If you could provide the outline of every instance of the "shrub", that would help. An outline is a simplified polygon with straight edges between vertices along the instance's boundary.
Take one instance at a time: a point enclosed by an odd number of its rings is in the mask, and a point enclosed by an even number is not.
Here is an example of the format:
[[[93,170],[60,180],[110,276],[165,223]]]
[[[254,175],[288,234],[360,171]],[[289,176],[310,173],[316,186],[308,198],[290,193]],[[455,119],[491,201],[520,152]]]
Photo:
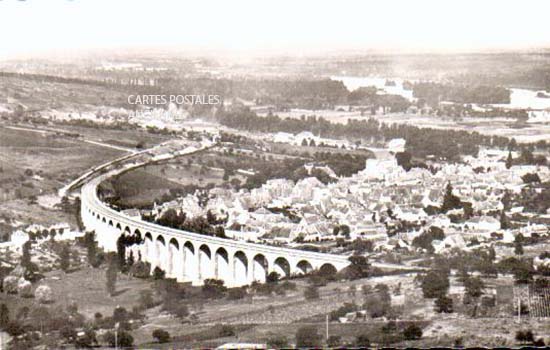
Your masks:
[[[49,303],[53,301],[53,296],[52,291],[50,287],[46,285],[42,285],[38,287],[37,287],[35,291],[35,296],[38,302],[43,303],[41,304],[48,303]]]
[[[516,334],[515,339],[520,342],[523,343],[533,342],[534,340],[534,335],[532,331],[530,330],[519,330],[521,331],[517,331]]]
[[[338,346],[342,344],[341,338],[340,336],[332,335],[327,339],[327,346],[333,348]]]
[[[66,325],[60,330],[60,334],[66,341],[71,342],[73,342],[76,338],[77,337],[77,333],[75,329],[70,325]]]
[[[280,276],[277,272],[273,271],[274,272],[269,273],[266,278],[266,282],[269,283],[275,283],[279,281],[280,277]]]
[[[33,295],[32,284],[28,281],[24,279],[20,279],[18,282],[17,289],[20,296],[23,297],[29,298],[34,296]]]
[[[427,298],[436,298],[442,295],[445,295],[449,287],[449,279],[447,274],[443,271],[429,271],[422,279],[422,285],[421,285],[424,297]]]
[[[15,276],[8,276],[4,278],[3,283],[3,287],[5,292],[9,294],[15,294],[18,292],[17,285],[18,287],[19,278]]]
[[[450,298],[443,295],[442,295],[437,298],[435,302],[436,310],[439,313],[452,313],[453,311],[453,300]]]
[[[227,297],[230,300],[236,300],[243,299],[246,295],[246,288],[242,287],[238,287],[240,288],[233,288],[228,290]]]
[[[153,339],[154,337],[158,343],[165,343],[169,341],[171,337],[170,338],[170,334],[166,331],[162,329],[157,329],[152,332]]]
[[[306,300],[320,299],[319,298],[319,292],[317,287],[315,286],[309,286],[305,289],[304,294],[304,296]]]
[[[0,307],[0,329],[4,329],[9,323],[10,319],[9,318],[9,310],[6,304],[1,304]]]
[[[160,280],[165,278],[165,271],[164,271],[158,267],[154,267],[156,268],[153,271],[153,278],[156,280]]]
[[[203,295],[208,298],[219,298],[223,296],[227,289],[228,288],[224,286],[224,282],[223,280],[213,279],[205,279],[202,288]]]
[[[298,329],[296,335],[296,347],[303,348],[312,348],[321,346],[321,341],[322,337],[318,333],[316,326],[305,326]]]
[[[362,348],[366,348],[370,347],[370,342],[369,338],[367,334],[362,334],[358,336],[357,336],[355,340],[355,347]]]
[[[287,281],[285,281],[279,285],[281,289],[292,291],[296,290],[296,284],[293,282]]]
[[[351,303],[344,303],[344,305],[335,310],[330,313],[330,320],[333,321],[337,321],[340,317],[344,317],[347,313],[357,311],[357,307],[355,304]]]
[[[6,332],[13,337],[16,337],[20,335],[24,334],[25,331],[23,327],[19,322],[15,321],[10,321],[12,322],[9,322],[5,329]]]
[[[75,347],[78,348],[92,348],[97,342],[96,332],[95,331],[91,329],[86,329],[83,335],[77,335],[77,338],[75,342]]]
[[[167,311],[171,314],[177,317],[182,318],[189,316],[189,310],[186,304],[177,304],[175,305],[174,305]]]
[[[235,328],[232,325],[226,324],[220,326],[219,335],[221,337],[226,337],[235,336],[236,334]]]
[[[272,335],[267,341],[268,346],[272,348],[279,349],[287,348],[289,347],[288,340],[285,336],[281,335]]]
[[[404,329],[403,334],[404,338],[407,340],[413,340],[420,339],[422,336],[422,330],[419,326],[415,324],[411,324]]]
[[[145,310],[154,307],[156,304],[153,298],[153,294],[151,290],[144,290],[140,291],[140,294],[138,302],[139,306],[142,310]]]
[[[118,331],[117,338],[118,338],[116,343],[115,340],[115,334],[112,332],[107,332],[104,336],[104,341],[108,343],[111,347],[115,347],[115,345],[117,345],[122,348],[127,347],[132,347],[133,345],[134,340],[132,336],[128,332],[124,331]]]

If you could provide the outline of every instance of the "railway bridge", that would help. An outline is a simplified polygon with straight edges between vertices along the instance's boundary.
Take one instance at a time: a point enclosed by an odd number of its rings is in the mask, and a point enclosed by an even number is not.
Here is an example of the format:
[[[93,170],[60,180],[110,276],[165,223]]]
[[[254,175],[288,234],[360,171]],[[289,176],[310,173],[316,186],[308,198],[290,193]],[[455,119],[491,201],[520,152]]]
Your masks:
[[[190,282],[194,285],[202,285],[205,279],[213,278],[224,280],[226,287],[236,287],[246,285],[256,281],[265,282],[267,275],[273,271],[284,277],[305,274],[316,269],[338,271],[349,265],[348,256],[328,254],[278,247],[204,235],[170,228],[144,221],[138,218],[130,217],[111,208],[100,200],[97,193],[98,183],[115,174],[111,172],[95,178],[83,186],[81,192],[81,218],[86,229],[95,232],[99,246],[108,251],[117,251],[117,241],[121,235],[138,237],[141,243],[133,245],[128,248],[137,259],[151,264],[151,271],[156,267],[162,268],[168,278],[174,278],[181,282]]]

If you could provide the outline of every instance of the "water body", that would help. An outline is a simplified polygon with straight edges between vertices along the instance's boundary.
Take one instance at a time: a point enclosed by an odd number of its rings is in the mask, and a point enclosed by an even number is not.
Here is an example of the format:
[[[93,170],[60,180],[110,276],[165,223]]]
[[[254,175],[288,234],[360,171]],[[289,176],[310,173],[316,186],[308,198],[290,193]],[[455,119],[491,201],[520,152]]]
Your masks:
[[[332,80],[342,81],[348,90],[352,91],[358,88],[373,86],[381,90],[381,93],[400,95],[411,101],[414,100],[412,90],[405,90],[403,87],[403,79],[397,78],[363,77],[349,76],[332,76]],[[536,96],[540,92],[550,96],[550,92],[515,88],[510,88],[511,94],[511,101],[507,104],[495,104],[489,105],[494,107],[514,109],[532,109],[537,110],[550,109],[550,98],[540,97]],[[395,86],[385,86],[387,80],[395,81]]]
[[[390,78],[368,77],[335,76],[332,76],[330,80],[340,81],[344,84],[349,91],[355,90],[361,87],[371,87],[373,86],[379,89],[381,94],[390,94],[403,96],[405,98],[410,101],[414,100],[412,90],[407,90],[403,88],[403,84],[404,80],[399,78]],[[395,83],[395,86],[386,86],[386,81],[391,81]]]
[[[517,109],[536,109],[534,110],[550,109],[550,98],[540,97],[536,96],[540,92],[546,95],[550,95],[550,93],[543,91],[539,91],[523,89],[511,88],[511,102],[508,104],[495,104],[491,106],[506,108]]]

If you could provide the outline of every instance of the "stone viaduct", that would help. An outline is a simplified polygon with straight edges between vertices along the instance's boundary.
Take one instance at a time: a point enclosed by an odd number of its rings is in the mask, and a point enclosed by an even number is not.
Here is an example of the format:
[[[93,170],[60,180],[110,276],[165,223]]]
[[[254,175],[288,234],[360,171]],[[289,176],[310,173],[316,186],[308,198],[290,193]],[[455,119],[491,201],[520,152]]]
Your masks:
[[[174,278],[181,282],[190,282],[195,285],[201,285],[205,279],[213,278],[224,280],[226,286],[235,287],[249,284],[255,281],[265,282],[267,275],[273,271],[284,277],[305,274],[316,269],[327,269],[338,271],[349,265],[348,257],[251,243],[230,239],[214,237],[169,228],[128,216],[111,208],[101,201],[97,194],[97,188],[100,182],[114,174],[110,173],[97,177],[83,186],[81,192],[81,216],[85,228],[90,231],[95,231],[98,245],[108,251],[116,251],[117,241],[122,234],[141,237],[143,244],[129,246],[135,257],[151,264],[151,271],[157,266],[166,272],[166,277]]]

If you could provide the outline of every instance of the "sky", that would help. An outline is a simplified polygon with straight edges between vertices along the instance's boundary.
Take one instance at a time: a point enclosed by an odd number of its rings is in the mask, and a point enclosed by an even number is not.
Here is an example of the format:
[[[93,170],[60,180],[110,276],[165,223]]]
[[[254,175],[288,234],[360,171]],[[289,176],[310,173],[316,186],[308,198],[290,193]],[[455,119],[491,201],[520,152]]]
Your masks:
[[[0,57],[84,49],[115,49],[152,47],[171,48],[193,52],[217,52],[303,54],[314,52],[355,51],[469,51],[483,49],[505,49],[550,47],[550,27],[548,20],[550,1],[544,0],[509,1],[505,0],[355,0],[279,0],[275,1],[253,0],[46,0],[0,0]]]

